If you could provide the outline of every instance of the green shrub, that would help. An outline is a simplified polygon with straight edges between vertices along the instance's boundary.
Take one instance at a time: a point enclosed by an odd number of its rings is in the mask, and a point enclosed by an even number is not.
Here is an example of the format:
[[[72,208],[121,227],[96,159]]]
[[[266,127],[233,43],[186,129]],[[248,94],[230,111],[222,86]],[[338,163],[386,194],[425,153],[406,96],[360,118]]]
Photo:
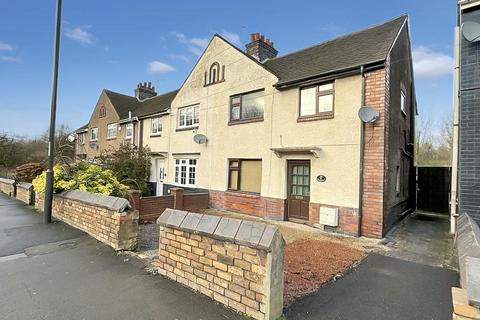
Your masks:
[[[115,196],[126,197],[128,186],[121,184],[117,179],[111,170],[106,170],[97,165],[81,161],[69,167],[62,167],[59,165],[54,166],[54,192],[58,192],[66,190],[77,190]],[[44,172],[33,180],[33,184],[35,191],[41,193],[45,192],[46,171]]]

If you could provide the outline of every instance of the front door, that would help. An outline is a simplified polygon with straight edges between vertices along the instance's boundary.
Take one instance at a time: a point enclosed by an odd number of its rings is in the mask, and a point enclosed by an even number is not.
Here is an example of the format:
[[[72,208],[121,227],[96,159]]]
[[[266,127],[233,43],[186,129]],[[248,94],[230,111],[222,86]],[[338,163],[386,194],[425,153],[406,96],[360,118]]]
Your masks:
[[[288,189],[287,193],[288,209],[288,217],[290,220],[294,219],[308,221],[309,217],[310,184],[310,161],[296,161],[288,161],[288,179],[287,183]]]
[[[162,196],[163,194],[163,185],[165,174],[165,159],[161,158],[157,158],[156,161],[156,195],[158,196]]]

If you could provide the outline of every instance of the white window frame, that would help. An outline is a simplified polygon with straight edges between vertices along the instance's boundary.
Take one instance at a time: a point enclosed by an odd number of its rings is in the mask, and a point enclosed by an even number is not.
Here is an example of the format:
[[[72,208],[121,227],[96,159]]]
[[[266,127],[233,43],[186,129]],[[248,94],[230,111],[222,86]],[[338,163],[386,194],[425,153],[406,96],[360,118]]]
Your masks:
[[[400,105],[401,111],[405,116],[406,114],[407,96],[405,91],[402,87],[401,91],[400,100]]]
[[[199,126],[199,116],[200,106],[201,105],[197,104],[196,105],[186,106],[188,107],[183,107],[178,109],[177,124],[177,128],[181,129],[186,128],[195,128]],[[189,114],[191,118],[191,124],[187,124],[189,120]]]
[[[106,138],[109,139],[113,139],[117,137],[118,125],[117,123],[110,123],[112,124],[108,124],[107,127]],[[110,133],[112,129],[114,132],[114,135],[112,136],[111,137]],[[113,125],[114,129],[113,130],[112,127]]]
[[[95,128],[91,128],[90,131],[90,141],[98,141],[98,129],[96,126]],[[95,138],[92,137],[95,136]]]
[[[160,117],[156,117],[151,119],[151,130],[150,132],[151,136],[157,136],[162,134],[162,126],[161,119]]]
[[[82,134],[77,134],[77,140],[79,145],[81,145],[85,144],[85,138],[84,133],[80,133]]]
[[[175,168],[174,173],[174,181],[176,185],[191,187],[195,187],[196,185],[198,158],[176,158],[174,164]],[[184,173],[184,177],[182,177],[182,173]],[[193,184],[192,181],[192,174],[193,176]]]
[[[134,127],[133,123],[127,123],[125,126],[125,139],[131,139],[133,137],[134,133]],[[130,135],[129,133],[130,130]]]

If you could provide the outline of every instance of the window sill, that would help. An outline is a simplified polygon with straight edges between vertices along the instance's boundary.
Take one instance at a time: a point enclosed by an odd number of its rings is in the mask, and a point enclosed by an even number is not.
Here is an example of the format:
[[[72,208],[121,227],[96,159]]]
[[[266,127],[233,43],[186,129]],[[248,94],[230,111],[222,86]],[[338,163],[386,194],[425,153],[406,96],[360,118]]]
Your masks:
[[[189,127],[186,127],[176,128],[177,133],[179,131],[185,131],[194,130],[199,128],[199,126],[193,126]]]
[[[160,133],[158,134],[150,134],[151,139],[152,138],[155,137],[160,137],[163,135]]]
[[[297,122],[303,122],[312,121],[329,119],[333,119],[334,117],[334,113],[332,112],[327,112],[319,114],[310,116],[300,116],[297,118]]]
[[[211,82],[213,83],[204,84],[204,87],[213,86],[211,85],[219,84],[225,82],[225,80],[219,80],[221,81]]]
[[[246,119],[236,120],[232,120],[228,122],[228,124],[229,126],[241,124],[250,123],[259,122],[263,122],[264,120],[264,118],[263,117],[259,118],[261,117],[257,118]]]
[[[251,192],[239,191],[232,190],[228,190],[227,189],[226,194],[234,196],[242,197],[247,198],[259,198],[261,197],[260,193]]]
[[[106,139],[107,141],[112,140],[114,140],[118,137],[107,137]]]

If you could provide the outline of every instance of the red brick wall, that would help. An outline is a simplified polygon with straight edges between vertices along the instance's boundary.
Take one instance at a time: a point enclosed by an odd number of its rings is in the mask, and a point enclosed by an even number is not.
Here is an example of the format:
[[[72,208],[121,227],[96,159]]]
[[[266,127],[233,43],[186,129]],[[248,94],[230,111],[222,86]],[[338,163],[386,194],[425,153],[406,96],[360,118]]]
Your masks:
[[[183,208],[178,208],[176,209],[181,209],[187,211],[191,211],[195,212],[199,210],[208,208],[209,206],[209,197],[208,193],[192,193],[190,194],[184,194],[183,199]]]
[[[385,143],[386,139],[386,116],[385,112],[386,82],[386,76],[384,68],[366,74],[366,105],[376,109],[381,113],[379,118],[374,124],[365,124],[364,161],[363,200],[362,205],[362,235],[375,238],[381,238],[383,234],[384,193],[386,169]]]
[[[226,192],[210,190],[209,193],[209,206],[213,208],[235,211],[237,212],[254,215],[260,217],[275,220],[284,220],[285,216],[285,200],[275,198],[263,197],[259,195],[245,194],[233,192]]]
[[[139,222],[143,224],[146,223],[154,223],[159,216],[163,213],[165,209],[174,207],[174,197],[171,195],[167,196],[151,197],[144,197],[140,198]]]
[[[321,207],[338,208],[339,210],[339,223],[338,227],[326,227],[326,231],[336,232],[351,235],[358,236],[358,209],[343,207],[324,205],[316,203],[310,203],[309,210],[309,223],[312,225],[319,225],[319,216]]]

